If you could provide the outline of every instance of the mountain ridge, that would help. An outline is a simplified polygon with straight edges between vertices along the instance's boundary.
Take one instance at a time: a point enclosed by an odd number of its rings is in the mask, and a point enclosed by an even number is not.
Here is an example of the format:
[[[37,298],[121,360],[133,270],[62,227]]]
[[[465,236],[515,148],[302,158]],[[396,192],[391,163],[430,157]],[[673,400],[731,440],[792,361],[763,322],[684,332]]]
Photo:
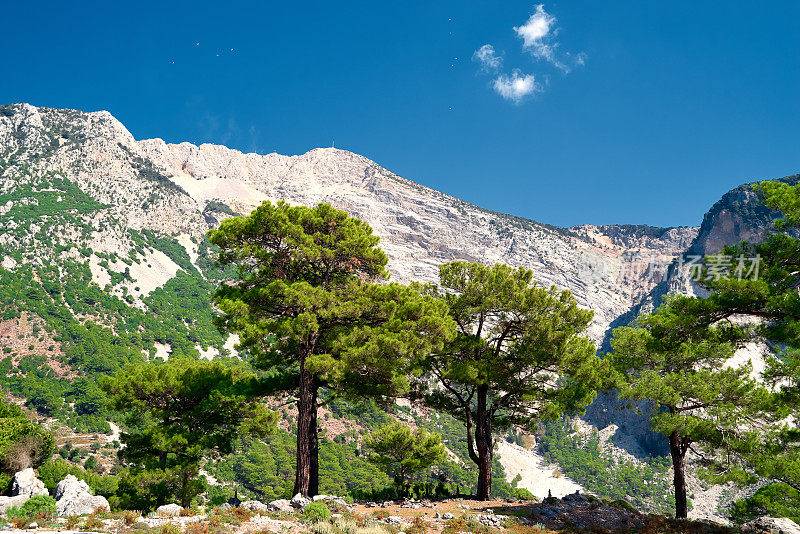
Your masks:
[[[363,156],[336,148],[317,148],[295,156],[247,153],[215,144],[167,143],[159,138],[138,140],[108,111],[86,112],[15,104],[0,107],[0,191],[10,191],[19,185],[11,175],[23,169],[30,178],[46,173],[59,173],[95,201],[109,207],[97,213],[86,246],[104,254],[136,248],[128,231],[155,231],[182,244],[190,257],[197,253],[190,241],[201,240],[207,230],[232,213],[246,213],[266,199],[309,205],[326,201],[371,224],[390,260],[389,269],[396,281],[435,281],[438,264],[455,260],[507,263],[532,269],[538,282],[571,290],[580,304],[597,312],[590,334],[598,342],[606,336],[609,325],[648,298],[668,260],[698,245],[700,227],[652,227],[644,225],[578,225],[566,228],[489,210],[399,176]],[[754,225],[744,221],[732,229],[717,223],[715,233],[702,238],[710,244],[759,235]],[[95,264],[92,277],[96,283],[107,278]],[[747,205],[758,205],[757,199],[745,198]],[[761,218],[755,225],[764,230]]]

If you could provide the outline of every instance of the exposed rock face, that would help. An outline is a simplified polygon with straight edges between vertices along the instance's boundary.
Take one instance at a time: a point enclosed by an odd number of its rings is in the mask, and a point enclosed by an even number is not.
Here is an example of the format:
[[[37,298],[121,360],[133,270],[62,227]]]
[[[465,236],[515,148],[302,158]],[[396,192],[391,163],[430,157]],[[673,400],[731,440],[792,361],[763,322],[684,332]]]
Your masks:
[[[381,246],[390,258],[389,268],[395,279],[404,282],[411,280],[436,281],[438,264],[456,259],[489,263],[501,262],[532,269],[539,283],[572,290],[580,304],[596,311],[593,336],[599,340],[611,321],[638,301],[657,281],[652,274],[632,269],[631,260],[639,257],[637,269],[645,272],[649,258],[676,255],[687,248],[696,234],[696,228],[660,229],[626,226],[559,228],[512,216],[491,212],[402,178],[359,155],[337,149],[316,149],[299,156],[245,154],[225,147],[205,144],[198,147],[187,143],[172,145],[157,139],[141,141],[138,145],[150,160],[200,204],[214,200],[222,202],[245,214],[263,200],[286,200],[292,204],[313,205],[324,201],[367,221],[381,238]]]
[[[218,145],[168,144],[159,139],[137,141],[110,113],[38,108],[22,103],[0,108],[0,194],[19,186],[24,176],[58,172],[107,208],[86,218],[95,228],[85,245],[99,252],[119,252],[133,248],[129,230],[149,229],[175,236],[185,246],[233,212],[246,213],[265,199],[306,205],[327,202],[367,221],[381,238],[381,245],[390,257],[389,268],[396,281],[436,281],[438,264],[457,259],[528,267],[540,283],[571,290],[580,304],[596,312],[591,334],[600,343],[611,325],[627,321],[630,310],[638,310],[644,302],[655,302],[666,287],[660,280],[670,261],[690,248],[699,254],[711,252],[726,244],[761,238],[775,213],[761,206],[752,191],[744,186],[730,192],[707,214],[699,233],[697,228],[659,228],[625,225],[581,226],[565,229],[486,210],[400,177],[362,156],[333,148],[316,149],[300,156],[246,154]],[[147,258],[153,272],[134,273],[139,291],[130,290],[136,300],[175,274],[175,266],[160,267]],[[82,239],[78,228],[54,228],[53,233],[73,242]],[[106,280],[98,265],[91,265],[98,284]],[[47,262],[47,255],[35,255],[33,262]]]
[[[7,510],[13,506],[21,506],[31,497],[37,495],[49,495],[48,491],[45,487],[43,482],[36,477],[33,468],[28,468],[24,470],[16,473],[12,482],[11,496],[0,496],[0,514],[5,514]]]
[[[109,504],[105,497],[92,495],[89,487],[87,483],[78,479],[73,475],[67,475],[56,487],[54,494],[56,501],[57,514],[60,516],[72,516],[90,514],[99,509],[110,509]]]
[[[268,505],[271,511],[294,512],[295,510],[291,503],[288,499],[279,499],[271,501]]]
[[[291,506],[297,509],[303,509],[312,501],[301,494],[297,493],[290,501]]]
[[[240,504],[240,508],[251,511],[255,513],[265,513],[273,510],[270,505],[254,500],[249,501],[245,501]]]
[[[30,497],[38,495],[49,495],[49,492],[42,481],[37,478],[32,468],[28,468],[15,474],[13,481],[11,490],[12,496],[25,496]]]

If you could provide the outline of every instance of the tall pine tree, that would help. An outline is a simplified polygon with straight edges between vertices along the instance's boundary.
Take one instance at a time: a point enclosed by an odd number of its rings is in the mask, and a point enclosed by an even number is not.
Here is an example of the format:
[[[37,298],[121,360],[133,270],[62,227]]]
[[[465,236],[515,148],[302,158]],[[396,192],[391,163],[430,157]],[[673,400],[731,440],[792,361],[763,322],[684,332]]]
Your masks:
[[[689,297],[672,296],[655,313],[638,318],[636,327],[621,327],[614,330],[611,345],[614,352],[607,357],[617,371],[617,388],[621,398],[636,401],[647,401],[652,407],[650,418],[653,430],[663,433],[668,440],[673,469],[676,518],[686,518],[688,513],[686,481],[686,455],[691,449],[716,468],[729,469],[734,466],[725,463],[716,453],[721,450],[730,450],[752,440],[752,433],[759,423],[762,412],[769,404],[769,393],[751,377],[752,367],[749,363],[735,367],[726,364],[733,356],[739,341],[746,338],[747,329],[728,322],[711,324],[705,315],[689,312],[703,309],[704,302]]]
[[[443,301],[420,293],[417,287],[385,282],[387,258],[378,246],[378,239],[367,224],[324,203],[312,208],[265,202],[248,216],[226,219],[209,237],[220,249],[219,264],[237,266],[237,280],[218,289],[215,300],[222,313],[219,324],[225,330],[240,335],[240,347],[250,353],[258,366],[271,372],[278,389],[294,394],[298,411],[295,493],[317,495],[319,484],[317,411],[320,403],[319,390],[324,387],[347,394],[389,397],[408,390],[408,374],[414,372],[418,358],[439,347],[452,336],[454,327]]]
[[[593,312],[579,308],[570,292],[540,286],[532,280],[532,271],[500,264],[489,266],[475,263],[453,262],[440,266],[441,295],[449,305],[451,315],[457,326],[457,336],[425,361],[425,368],[430,371],[418,386],[428,405],[448,412],[465,423],[469,456],[479,469],[477,499],[491,499],[492,464],[495,432],[516,424],[531,430],[537,420],[581,409],[593,400],[596,387],[602,382],[603,364],[595,355],[595,346],[584,333],[593,316]]]

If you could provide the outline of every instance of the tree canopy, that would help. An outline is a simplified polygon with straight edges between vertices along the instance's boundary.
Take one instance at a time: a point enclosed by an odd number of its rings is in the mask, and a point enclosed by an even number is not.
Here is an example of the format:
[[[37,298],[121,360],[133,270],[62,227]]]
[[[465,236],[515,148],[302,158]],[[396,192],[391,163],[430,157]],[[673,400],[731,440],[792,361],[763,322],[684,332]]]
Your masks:
[[[131,476],[137,478],[138,486],[152,486],[152,490],[141,493],[146,508],[163,504],[170,497],[178,498],[185,507],[203,487],[195,481],[201,460],[216,455],[230,453],[236,439],[241,435],[266,435],[274,429],[277,417],[260,404],[256,395],[257,379],[253,374],[215,362],[184,360],[172,360],[161,365],[143,364],[126,368],[111,379],[102,382],[112,406],[125,414],[129,429],[120,436],[125,445],[119,456],[133,468]],[[155,500],[151,503],[146,501],[151,497]]]
[[[407,493],[408,475],[427,469],[445,458],[445,447],[442,442],[440,435],[429,432],[422,427],[412,431],[409,427],[401,423],[393,422],[381,427],[364,437],[364,447],[371,451],[368,459],[394,478],[402,496]]]
[[[769,394],[752,376],[752,365],[748,362],[739,366],[728,365],[740,341],[747,338],[747,329],[726,321],[710,325],[702,317],[685,311],[697,307],[697,299],[683,296],[672,296],[656,312],[638,318],[634,327],[621,327],[614,330],[611,342],[613,353],[607,358],[618,372],[617,386],[620,398],[653,403],[650,417],[652,428],[668,437],[674,472],[676,517],[685,518],[688,512],[685,477],[685,458],[688,451],[693,450],[716,467],[736,470],[734,464],[720,465],[717,451],[740,447],[742,443],[753,439],[753,434],[762,424],[762,410],[769,405]]]
[[[490,266],[474,263],[452,262],[440,266],[440,295],[448,304],[451,316],[457,325],[457,335],[439,351],[434,351],[423,363],[428,372],[426,379],[420,382],[420,391],[429,405],[449,412],[466,423],[470,458],[480,467],[477,494],[480,499],[490,499],[493,434],[495,430],[517,425],[530,429],[536,421],[581,409],[593,400],[596,387],[602,383],[604,364],[596,357],[594,344],[584,333],[594,313],[580,308],[569,291],[559,291],[554,287],[544,288],[533,281],[531,271],[500,264]]]
[[[283,390],[297,396],[298,420],[297,465],[295,491],[308,495],[318,493],[318,442],[316,416],[321,386],[349,395],[394,396],[409,389],[408,375],[416,371],[418,359],[452,336],[453,326],[444,303],[430,295],[422,295],[418,287],[385,282],[387,258],[378,246],[378,239],[367,224],[324,203],[312,208],[265,202],[248,216],[230,218],[209,234],[211,242],[220,247],[219,264],[236,266],[236,281],[222,286],[216,293],[216,302],[222,312],[219,323],[224,330],[239,334],[242,348],[252,356],[255,364],[271,373],[274,391]]]

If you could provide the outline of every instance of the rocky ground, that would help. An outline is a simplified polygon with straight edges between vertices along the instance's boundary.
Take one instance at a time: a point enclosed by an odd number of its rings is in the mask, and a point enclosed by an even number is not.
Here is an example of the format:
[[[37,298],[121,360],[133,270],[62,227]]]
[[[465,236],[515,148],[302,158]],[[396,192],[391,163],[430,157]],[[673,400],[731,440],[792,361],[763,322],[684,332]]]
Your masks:
[[[571,533],[687,533],[732,534],[742,532],[800,534],[800,527],[788,520],[763,518],[737,529],[706,522],[681,522],[661,517],[640,514],[626,503],[604,501],[575,492],[560,499],[551,497],[539,502],[519,502],[507,500],[477,501],[464,499],[391,501],[380,503],[370,502],[348,503],[336,496],[317,496],[313,501],[297,495],[291,500],[280,500],[267,504],[255,501],[244,502],[235,507],[227,504],[216,508],[184,509],[174,504],[163,506],[152,514],[144,516],[137,511],[109,512],[101,506],[89,515],[67,512],[56,517],[40,516],[32,520],[14,521],[4,524],[0,519],[0,531],[75,534],[97,533],[110,534],[256,534],[277,533],[351,534],[492,533],[503,532],[541,534],[558,532]],[[313,510],[322,502],[331,514],[316,515]]]

